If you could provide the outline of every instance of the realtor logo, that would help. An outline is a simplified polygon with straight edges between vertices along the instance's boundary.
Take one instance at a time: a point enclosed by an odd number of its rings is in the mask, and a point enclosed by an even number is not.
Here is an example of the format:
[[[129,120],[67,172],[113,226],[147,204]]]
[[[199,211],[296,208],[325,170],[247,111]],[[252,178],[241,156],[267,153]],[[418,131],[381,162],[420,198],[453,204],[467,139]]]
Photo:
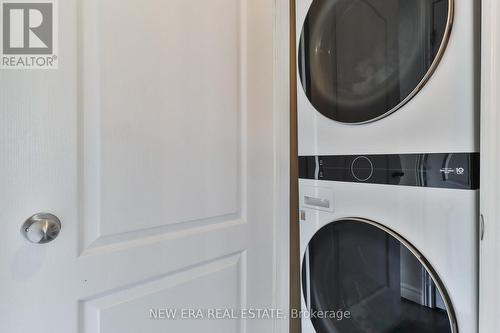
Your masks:
[[[19,0],[0,0],[1,4],[2,33],[1,34],[1,57],[0,68],[5,69],[52,69],[57,68],[57,26],[55,4],[54,0],[46,0],[42,1],[32,0],[30,2]]]

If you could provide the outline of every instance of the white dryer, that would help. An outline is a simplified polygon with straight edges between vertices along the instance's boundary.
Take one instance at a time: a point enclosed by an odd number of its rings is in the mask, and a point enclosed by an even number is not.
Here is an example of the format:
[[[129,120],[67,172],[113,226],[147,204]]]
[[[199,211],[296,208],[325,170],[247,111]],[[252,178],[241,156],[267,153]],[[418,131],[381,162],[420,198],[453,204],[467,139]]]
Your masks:
[[[302,333],[477,333],[478,281],[478,247],[477,208],[479,176],[479,155],[463,153],[447,154],[432,154],[316,156],[300,157],[300,243],[302,263]]]
[[[297,0],[297,79],[299,156],[316,155],[457,152],[477,152],[479,148],[478,133],[478,81],[479,1],[471,0]]]

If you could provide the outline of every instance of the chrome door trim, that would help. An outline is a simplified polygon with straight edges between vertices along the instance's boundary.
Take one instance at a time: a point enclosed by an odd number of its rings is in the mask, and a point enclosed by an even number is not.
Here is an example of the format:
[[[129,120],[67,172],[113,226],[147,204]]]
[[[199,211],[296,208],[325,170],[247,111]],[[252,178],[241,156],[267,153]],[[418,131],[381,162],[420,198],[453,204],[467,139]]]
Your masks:
[[[306,292],[307,294],[305,295],[306,301],[306,307],[307,311],[311,311],[311,296],[310,275],[310,266],[309,245],[306,249],[305,256],[305,265],[306,274],[305,278],[306,284]]]

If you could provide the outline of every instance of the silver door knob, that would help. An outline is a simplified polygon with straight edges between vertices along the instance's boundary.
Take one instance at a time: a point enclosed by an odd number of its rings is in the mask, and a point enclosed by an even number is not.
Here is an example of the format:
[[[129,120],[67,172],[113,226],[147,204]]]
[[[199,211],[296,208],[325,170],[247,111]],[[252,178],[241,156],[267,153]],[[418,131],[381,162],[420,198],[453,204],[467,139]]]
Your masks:
[[[32,216],[27,220],[24,223],[21,231],[27,240],[33,243],[42,244],[50,242],[56,238],[59,234],[61,229],[61,223],[59,219],[54,215],[47,213],[39,213]]]

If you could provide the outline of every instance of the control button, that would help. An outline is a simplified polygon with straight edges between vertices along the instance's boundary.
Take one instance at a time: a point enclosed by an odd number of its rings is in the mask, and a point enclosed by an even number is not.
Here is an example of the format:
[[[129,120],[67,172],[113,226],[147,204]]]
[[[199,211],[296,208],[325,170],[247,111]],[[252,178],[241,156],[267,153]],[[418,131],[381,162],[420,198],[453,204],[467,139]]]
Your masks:
[[[360,156],[356,158],[352,161],[351,167],[351,171],[354,178],[359,181],[363,182],[369,180],[373,174],[373,165],[370,159],[364,156]]]

